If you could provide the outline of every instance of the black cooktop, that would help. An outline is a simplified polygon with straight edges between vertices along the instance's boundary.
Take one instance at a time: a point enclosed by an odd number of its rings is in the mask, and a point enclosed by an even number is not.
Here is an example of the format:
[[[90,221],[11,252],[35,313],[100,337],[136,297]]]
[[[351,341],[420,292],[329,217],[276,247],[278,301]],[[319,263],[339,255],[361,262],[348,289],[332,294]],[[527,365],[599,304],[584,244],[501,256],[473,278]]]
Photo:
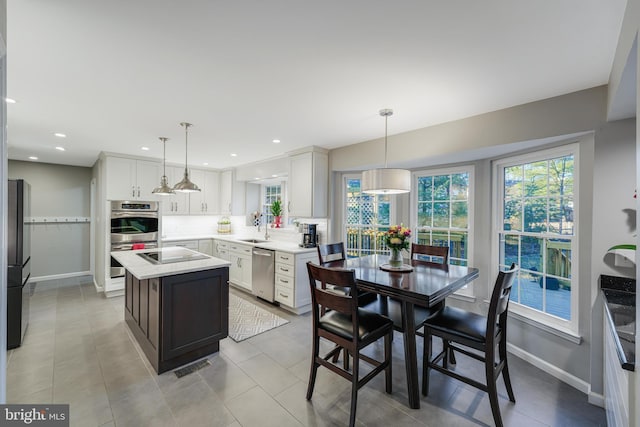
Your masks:
[[[189,261],[209,258],[208,256],[185,248],[177,247],[172,247],[168,248],[163,248],[157,251],[149,252],[143,252],[137,254],[149,262],[155,264],[164,264]]]

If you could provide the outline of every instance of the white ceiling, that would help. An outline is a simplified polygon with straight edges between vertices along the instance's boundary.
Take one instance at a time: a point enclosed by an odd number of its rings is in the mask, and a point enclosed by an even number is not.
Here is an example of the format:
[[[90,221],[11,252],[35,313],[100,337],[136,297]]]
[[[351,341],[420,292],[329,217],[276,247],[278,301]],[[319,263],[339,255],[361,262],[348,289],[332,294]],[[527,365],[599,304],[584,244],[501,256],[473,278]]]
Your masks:
[[[168,136],[167,161],[184,163],[184,133],[179,123],[186,120],[194,124],[189,133],[189,163],[217,168],[232,167],[280,155],[310,145],[333,148],[384,136],[384,120],[377,114],[380,108],[392,108],[396,112],[389,120],[390,135],[608,83],[626,0],[414,0],[410,1],[348,0],[246,0],[231,1],[209,0],[7,0],[8,96],[19,102],[8,106],[9,159],[25,160],[33,154],[42,162],[91,166],[101,151],[162,158],[161,136]],[[68,134],[64,140],[53,136],[54,131]],[[57,145],[65,146],[66,152],[55,151]]]

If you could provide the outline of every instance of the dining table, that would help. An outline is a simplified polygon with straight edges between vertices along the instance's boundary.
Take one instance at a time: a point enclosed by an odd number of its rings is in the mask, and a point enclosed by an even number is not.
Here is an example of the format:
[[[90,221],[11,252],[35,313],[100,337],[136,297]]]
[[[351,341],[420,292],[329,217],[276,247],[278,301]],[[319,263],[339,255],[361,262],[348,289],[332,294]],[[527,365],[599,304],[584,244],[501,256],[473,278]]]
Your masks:
[[[379,298],[390,297],[400,302],[403,326],[405,362],[409,404],[410,408],[416,409],[420,407],[420,392],[418,378],[418,369],[414,309],[415,305],[428,308],[433,307],[444,301],[446,297],[450,295],[478,277],[480,272],[474,267],[455,265],[435,265],[421,261],[404,259],[405,263],[402,268],[389,268],[389,255],[376,254],[326,263],[325,266],[346,268],[354,270],[358,289],[378,294]]]

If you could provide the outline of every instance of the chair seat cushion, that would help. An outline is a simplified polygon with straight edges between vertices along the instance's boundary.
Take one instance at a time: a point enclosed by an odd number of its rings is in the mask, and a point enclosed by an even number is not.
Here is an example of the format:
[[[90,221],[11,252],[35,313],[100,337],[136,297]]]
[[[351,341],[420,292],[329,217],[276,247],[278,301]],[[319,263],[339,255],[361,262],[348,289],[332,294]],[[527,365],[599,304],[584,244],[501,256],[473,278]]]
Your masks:
[[[433,331],[434,335],[440,332],[461,336],[463,338],[481,343],[486,342],[486,317],[479,315],[475,313],[453,307],[445,306],[443,310],[426,321],[425,326]]]
[[[391,321],[388,319],[375,313],[362,309],[358,309],[359,323],[359,339],[364,340],[373,335],[382,336],[385,330],[391,327]],[[342,313],[335,311],[329,311],[319,319],[319,327],[344,338],[349,340],[353,340],[353,329],[351,317]]]
[[[367,310],[384,316],[392,320],[395,330],[403,333],[402,313],[401,302],[392,298],[380,296],[368,304],[362,306]],[[414,306],[414,319],[416,327],[416,330],[421,328],[425,321],[441,310],[442,305],[437,305],[437,306],[429,308],[418,306]]]

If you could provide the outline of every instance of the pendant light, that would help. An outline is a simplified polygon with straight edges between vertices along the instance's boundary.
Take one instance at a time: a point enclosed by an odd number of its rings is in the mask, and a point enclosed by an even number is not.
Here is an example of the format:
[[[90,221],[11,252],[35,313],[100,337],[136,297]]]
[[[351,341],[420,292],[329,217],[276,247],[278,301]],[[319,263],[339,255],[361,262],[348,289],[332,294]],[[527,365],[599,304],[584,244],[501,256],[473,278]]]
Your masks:
[[[383,109],[378,113],[385,118],[385,141],[384,168],[371,169],[363,172],[361,184],[362,192],[370,194],[397,194],[409,192],[411,187],[411,176],[410,171],[403,169],[399,169],[387,168],[387,118],[393,114],[393,110],[389,109]]]
[[[168,180],[166,174],[166,141],[170,138],[162,137],[158,137],[163,144],[163,174],[161,180],[160,186],[155,188],[152,192],[152,194],[161,195],[163,196],[168,195],[174,195],[175,193],[172,188],[168,184]]]
[[[188,129],[192,124],[184,122],[179,124],[185,128],[185,169],[183,179],[178,183],[174,185],[173,190],[177,192],[197,192],[201,191],[197,185],[190,181],[188,171],[187,153],[188,151]]]

